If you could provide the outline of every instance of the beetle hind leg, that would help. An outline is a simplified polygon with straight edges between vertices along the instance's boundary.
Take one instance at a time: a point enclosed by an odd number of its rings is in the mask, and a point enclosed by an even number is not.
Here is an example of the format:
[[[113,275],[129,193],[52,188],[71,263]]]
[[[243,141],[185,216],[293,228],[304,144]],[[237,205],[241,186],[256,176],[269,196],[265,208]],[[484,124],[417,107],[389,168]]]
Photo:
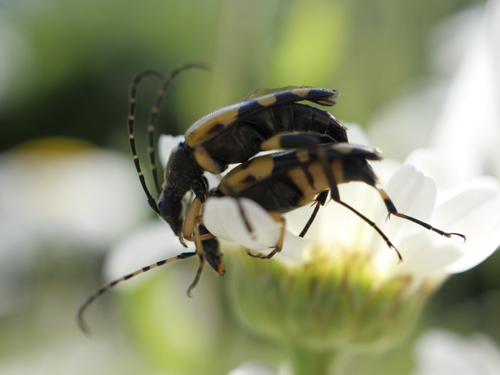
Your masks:
[[[466,242],[466,236],[462,234],[454,232],[452,233],[445,232],[439,229],[435,228],[429,224],[417,219],[402,213],[399,213],[395,207],[394,203],[390,199],[385,191],[380,187],[376,187],[379,193],[383,199],[389,213],[388,218],[389,218],[391,214],[398,217],[408,220],[417,224],[429,230],[439,234],[445,237],[450,238],[454,235],[462,238]]]
[[[312,205],[316,206],[315,207],[313,213],[312,213],[310,218],[303,229],[299,235],[299,237],[304,237],[315,219],[318,213],[320,207],[325,205],[326,201],[328,197],[328,190],[326,190],[319,194],[314,201]]]
[[[396,216],[413,222],[429,230],[439,234],[445,237],[450,238],[454,235],[455,236],[461,237],[464,241],[465,243],[466,239],[466,236],[462,234],[453,232],[454,233],[451,233],[445,232],[439,229],[435,228],[429,224],[405,214],[399,213],[395,212],[397,213],[390,213]]]
[[[347,208],[353,212],[357,215],[373,228],[377,231],[377,232],[384,240],[388,246],[389,248],[394,249],[399,259],[399,262],[402,262],[403,260],[402,256],[398,249],[396,248],[385,234],[376,224],[361,213],[346,203],[340,200],[336,200],[336,202],[342,205]]]

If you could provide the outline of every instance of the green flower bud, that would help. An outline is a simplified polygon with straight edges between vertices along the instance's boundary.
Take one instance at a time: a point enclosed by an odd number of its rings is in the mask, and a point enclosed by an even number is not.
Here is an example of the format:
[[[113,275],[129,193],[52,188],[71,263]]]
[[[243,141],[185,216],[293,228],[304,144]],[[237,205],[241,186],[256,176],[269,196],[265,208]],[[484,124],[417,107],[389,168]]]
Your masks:
[[[233,306],[243,324],[256,333],[276,342],[317,351],[357,350],[371,348],[384,349],[396,344],[409,329],[421,310],[432,289],[424,284],[419,289],[415,289],[409,276],[384,279],[379,276],[366,256],[349,251],[338,251],[334,257],[324,249],[314,249],[310,254],[310,259],[303,264],[292,266],[273,260],[253,259],[242,252],[242,256],[234,253],[228,258],[231,262],[228,285]]]

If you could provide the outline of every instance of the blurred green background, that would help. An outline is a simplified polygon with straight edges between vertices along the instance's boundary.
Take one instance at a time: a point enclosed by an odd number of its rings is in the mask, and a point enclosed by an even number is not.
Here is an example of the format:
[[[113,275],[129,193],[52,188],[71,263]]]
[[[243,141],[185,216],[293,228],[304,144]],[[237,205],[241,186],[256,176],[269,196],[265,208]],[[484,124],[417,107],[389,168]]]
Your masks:
[[[15,197],[2,197],[9,205],[1,214],[2,238],[9,238],[14,226],[23,241],[7,241],[0,247],[3,275],[0,280],[5,298],[0,299],[0,374],[72,374],[89,373],[222,374],[248,360],[265,360],[278,365],[280,356],[273,354],[273,346],[248,335],[231,321],[222,290],[224,281],[206,273],[194,299],[209,300],[211,304],[206,316],[191,316],[184,292],[196,267],[195,262],[167,267],[126,295],[110,294],[93,305],[94,338],[90,340],[78,331],[73,319],[80,302],[102,282],[101,271],[106,251],[134,227],[150,217],[129,155],[126,126],[128,86],[135,74],[152,67],[166,72],[186,62],[203,61],[211,64],[211,72],[193,70],[182,74],[170,87],[161,111],[159,133],[182,134],[194,121],[213,110],[240,100],[254,88],[266,86],[307,85],[336,88],[341,95],[332,113],[341,120],[369,125],[377,114],[417,83],[439,74],[430,62],[432,38],[440,22],[482,2],[469,0],[409,1],[389,0],[360,1],[324,0],[289,1],[267,0],[243,1],[230,0],[120,1],[17,0],[0,2],[0,172],[0,184],[6,186],[16,177],[33,190],[1,190],[19,192]],[[75,226],[69,236],[63,225],[56,230],[38,227],[37,221],[48,221],[46,208],[35,218],[29,215],[37,201],[46,198],[71,209],[81,196],[76,190],[57,193],[46,186],[40,166],[30,161],[57,160],[51,186],[58,186],[58,178],[66,179],[62,165],[84,149],[105,151],[131,179],[112,179],[105,189],[118,200],[116,215],[134,216],[102,241],[83,240]],[[500,258],[496,254],[474,270],[452,277],[432,300],[419,330],[429,326],[444,326],[463,332],[482,330],[500,340],[498,292],[500,283],[497,270]],[[407,373],[412,368],[411,343],[379,359],[366,357],[364,363],[376,373]],[[138,128],[140,135],[157,86],[153,80],[145,82],[139,89]],[[71,172],[83,179],[94,178],[82,168]],[[170,313],[171,302],[187,309]],[[182,282],[171,280],[174,271],[183,275]],[[140,157],[145,157],[145,143],[139,143]],[[172,316],[188,321],[177,326]],[[349,373],[362,373],[355,363]],[[121,196],[123,190],[133,190],[130,196]],[[55,194],[39,194],[42,187]]]

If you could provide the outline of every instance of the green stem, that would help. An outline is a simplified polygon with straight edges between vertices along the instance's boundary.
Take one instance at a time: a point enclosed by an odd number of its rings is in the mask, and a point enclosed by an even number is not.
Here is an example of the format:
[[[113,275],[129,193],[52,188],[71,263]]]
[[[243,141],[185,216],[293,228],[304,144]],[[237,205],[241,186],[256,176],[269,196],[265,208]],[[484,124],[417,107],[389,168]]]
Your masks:
[[[313,350],[301,347],[293,346],[291,352],[291,363],[293,371],[293,375],[332,375],[332,364],[336,359],[337,353],[333,351],[323,351]]]

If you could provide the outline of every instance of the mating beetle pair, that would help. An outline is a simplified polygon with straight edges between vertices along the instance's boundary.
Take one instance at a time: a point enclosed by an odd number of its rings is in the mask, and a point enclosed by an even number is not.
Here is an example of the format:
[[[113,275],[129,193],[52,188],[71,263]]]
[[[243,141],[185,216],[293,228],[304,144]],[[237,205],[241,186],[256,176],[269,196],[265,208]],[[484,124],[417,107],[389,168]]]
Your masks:
[[[196,251],[183,253],[175,257],[155,263],[105,285],[87,299],[79,311],[78,320],[81,328],[87,332],[82,313],[93,300],[118,283],[146,271],[173,261],[198,255],[200,263],[195,279],[188,289],[188,294],[198,282],[206,260],[220,276],[225,272],[217,240],[203,225],[202,206],[209,195],[208,184],[202,173],[206,171],[219,175],[229,164],[243,163],[223,177],[218,187],[209,193],[213,196],[231,196],[235,198],[249,198],[259,204],[283,225],[276,247],[268,254],[248,252],[252,256],[270,258],[282,249],[285,231],[285,222],[282,214],[316,201],[316,207],[300,236],[304,236],[315,217],[319,207],[325,203],[329,190],[332,199],[354,212],[369,224],[381,235],[388,245],[399,253],[382,231],[370,220],[340,199],[337,185],[353,181],[362,181],[376,188],[382,196],[389,213],[407,219],[447,237],[454,235],[465,237],[457,233],[446,233],[416,219],[398,212],[366,160],[381,160],[382,156],[375,148],[348,144],[346,128],[326,111],[296,102],[308,101],[323,105],[333,106],[338,93],[334,90],[306,87],[287,87],[275,89],[259,89],[252,92],[239,103],[218,110],[200,119],[187,130],[184,141],[173,150],[165,170],[165,180],[161,194],[155,164],[154,131],[157,114],[166,89],[172,78],[183,70],[194,67],[205,68],[199,64],[191,64],[177,69],[167,77],[156,71],[147,71],[137,76],[131,87],[129,123],[130,144],[141,183],[153,210],[168,223],[184,245],[184,239],[196,242]],[[148,75],[154,75],[162,79],[163,83],[152,110],[148,129],[150,162],[157,191],[159,196],[157,202],[152,196],[147,187],[136,152],[134,132],[136,93],[137,87],[141,80]],[[249,159],[262,150],[293,149],[290,151]],[[183,199],[189,190],[195,194],[187,213],[183,205]],[[241,208],[241,214],[247,223],[248,230],[252,230]]]

